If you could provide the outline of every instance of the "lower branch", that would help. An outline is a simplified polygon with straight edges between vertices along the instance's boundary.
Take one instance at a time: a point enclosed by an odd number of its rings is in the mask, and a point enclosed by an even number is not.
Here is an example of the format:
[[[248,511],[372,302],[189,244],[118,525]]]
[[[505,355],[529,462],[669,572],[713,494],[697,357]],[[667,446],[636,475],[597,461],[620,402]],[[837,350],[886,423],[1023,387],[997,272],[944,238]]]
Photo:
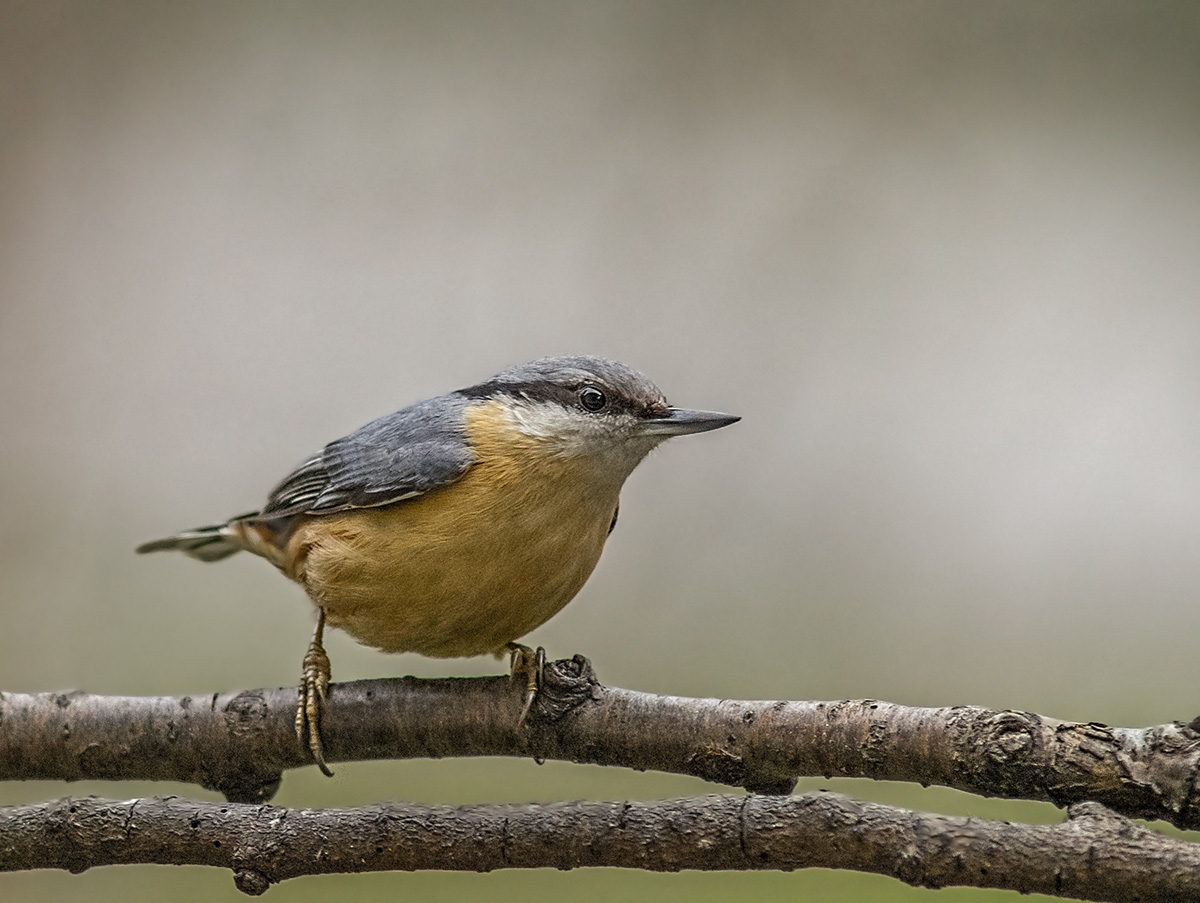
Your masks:
[[[988,887],[1095,901],[1200,901],[1200,847],[1148,831],[1092,802],[1073,806],[1061,825],[1037,826],[928,815],[824,792],[796,797],[711,796],[642,803],[575,802],[544,805],[443,807],[380,805],[354,809],[290,809],[266,805],[208,803],[172,797],[117,801],[94,798],[69,799],[21,807],[0,808],[0,871],[59,867],[76,873],[98,865],[142,863],[210,865],[232,869],[239,889],[254,895],[285,879],[305,875],[427,869],[481,871],[509,868],[621,867],[670,872],[681,870],[790,870],[814,867],[857,870],[891,876],[911,885]]]

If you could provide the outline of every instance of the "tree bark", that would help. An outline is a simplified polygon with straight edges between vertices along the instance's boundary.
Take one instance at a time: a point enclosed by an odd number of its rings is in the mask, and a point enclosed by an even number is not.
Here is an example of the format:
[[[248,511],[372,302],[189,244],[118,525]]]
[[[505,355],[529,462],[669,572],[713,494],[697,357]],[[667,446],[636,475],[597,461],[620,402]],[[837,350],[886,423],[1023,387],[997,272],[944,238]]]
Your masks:
[[[77,873],[97,865],[140,863],[199,864],[232,869],[239,890],[260,895],[272,884],[301,875],[420,869],[484,871],[507,868],[614,866],[652,870],[789,870],[814,867],[849,869],[888,875],[912,885],[989,887],[1097,901],[1200,901],[1200,846],[1149,832],[1091,802],[1073,806],[1063,824],[1033,826],[919,814],[889,806],[855,801],[837,794],[821,793],[793,797],[713,796],[642,803],[575,802],[546,805],[443,807],[384,805],[350,809],[286,809],[263,804],[206,803],[170,797],[119,801],[84,797],[0,810],[0,870],[63,868]]]
[[[918,708],[871,700],[828,702],[740,701],[661,696],[600,686],[586,660],[579,656],[547,666],[545,685],[529,718],[519,726],[523,688],[504,678],[421,680],[409,677],[332,685],[323,730],[328,761],[486,755],[527,756],[686,774],[762,793],[788,793],[799,776],[864,777],[942,785],[981,795],[1048,801],[1063,806],[1091,799],[1129,817],[1161,819],[1184,829],[1200,828],[1200,732],[1180,722],[1141,729],[1062,721],[1035,714],[967,706]],[[184,697],[108,697],[83,694],[0,694],[0,780],[166,780],[190,782],[223,792],[230,801],[257,802],[269,799],[285,770],[312,764],[293,732],[295,688]]]

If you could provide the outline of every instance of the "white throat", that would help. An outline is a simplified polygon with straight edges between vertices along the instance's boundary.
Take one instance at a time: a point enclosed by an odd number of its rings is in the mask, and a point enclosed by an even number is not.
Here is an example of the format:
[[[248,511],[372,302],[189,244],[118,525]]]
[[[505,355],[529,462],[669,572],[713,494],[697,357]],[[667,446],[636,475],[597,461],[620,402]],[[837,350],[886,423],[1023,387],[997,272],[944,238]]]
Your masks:
[[[519,401],[506,408],[513,426],[518,432],[550,447],[551,453],[564,457],[586,457],[594,459],[597,470],[622,482],[653,448],[666,437],[644,435],[638,432],[636,418],[626,414],[592,415],[569,409],[557,403]]]

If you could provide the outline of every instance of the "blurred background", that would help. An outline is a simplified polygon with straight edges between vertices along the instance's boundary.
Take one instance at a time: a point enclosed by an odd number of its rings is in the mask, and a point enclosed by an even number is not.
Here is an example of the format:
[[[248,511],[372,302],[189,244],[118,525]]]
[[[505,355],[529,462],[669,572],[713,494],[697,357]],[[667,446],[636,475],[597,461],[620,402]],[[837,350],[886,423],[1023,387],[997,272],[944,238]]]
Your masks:
[[[592,580],[566,610],[528,638],[557,657],[587,653],[605,683],[648,691],[736,698],[881,698],[916,705],[974,703],[1137,727],[1200,715],[1200,467],[1200,7],[1193,3],[1004,2],[80,3],[2,0],[0,33],[0,688],[148,695],[294,684],[313,621],[304,593],[248,554],[211,567],[177,556],[134,557],[136,543],[253,508],[307,454],[375,416],[540,355],[583,352],[615,357],[651,375],[674,403],[741,413],[738,426],[661,449],[626,484],[620,523]],[[674,875],[582,870],[576,873],[392,874],[295,880],[270,891],[270,900],[526,900],[533,892],[574,898],[919,900],[930,895],[887,879],[834,873]],[[342,764],[332,781],[311,770],[287,775],[276,802],[292,806],[663,797],[717,789],[688,779],[528,760]],[[227,873],[196,868],[131,867],[0,876],[5,900],[242,900]],[[1056,822],[1058,810],[904,786],[815,779],[800,783],[939,812]],[[382,655],[336,633],[328,639],[335,678],[498,673],[503,663]],[[78,793],[211,795],[189,785],[0,785],[0,804]],[[999,892],[943,891],[939,901],[1001,899]]]

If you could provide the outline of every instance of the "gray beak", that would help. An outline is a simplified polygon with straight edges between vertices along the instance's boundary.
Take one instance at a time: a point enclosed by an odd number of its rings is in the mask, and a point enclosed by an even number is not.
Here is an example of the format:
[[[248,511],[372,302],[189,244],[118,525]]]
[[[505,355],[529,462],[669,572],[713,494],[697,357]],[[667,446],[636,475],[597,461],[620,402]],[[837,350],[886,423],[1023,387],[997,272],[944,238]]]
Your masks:
[[[703,432],[717,429],[734,423],[742,418],[737,416],[714,412],[670,408],[667,416],[648,419],[641,422],[641,431],[642,435],[668,437]]]

